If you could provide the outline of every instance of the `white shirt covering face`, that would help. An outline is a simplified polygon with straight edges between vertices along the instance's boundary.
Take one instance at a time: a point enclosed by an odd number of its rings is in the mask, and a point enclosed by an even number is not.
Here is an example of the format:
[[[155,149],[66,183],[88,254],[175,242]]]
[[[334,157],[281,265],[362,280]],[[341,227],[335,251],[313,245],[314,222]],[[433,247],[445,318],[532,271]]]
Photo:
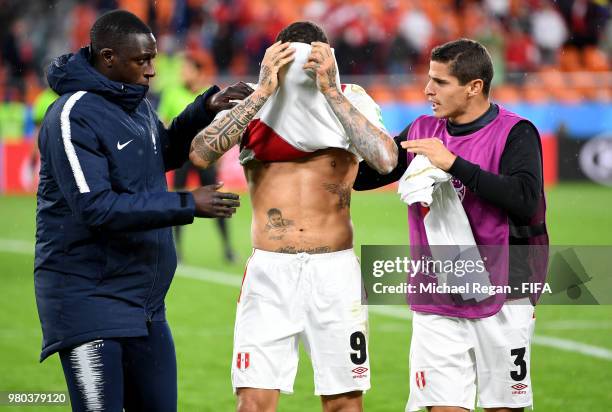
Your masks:
[[[318,89],[314,73],[304,70],[303,66],[307,61],[311,51],[311,46],[304,43],[291,43],[291,47],[295,49],[295,59],[279,72],[279,87],[256,114],[253,120],[258,120],[264,123],[285,141],[298,150],[308,153],[327,148],[341,148],[355,154],[361,160],[340,122],[325,97]],[[351,84],[342,85],[342,92],[353,105],[373,124],[381,130],[385,130],[380,108],[361,86]],[[258,155],[247,156],[241,153],[241,161],[243,163]],[[336,82],[340,86],[340,79],[337,73]],[[222,111],[216,116],[220,116],[226,111]],[[248,84],[254,88],[258,85]]]

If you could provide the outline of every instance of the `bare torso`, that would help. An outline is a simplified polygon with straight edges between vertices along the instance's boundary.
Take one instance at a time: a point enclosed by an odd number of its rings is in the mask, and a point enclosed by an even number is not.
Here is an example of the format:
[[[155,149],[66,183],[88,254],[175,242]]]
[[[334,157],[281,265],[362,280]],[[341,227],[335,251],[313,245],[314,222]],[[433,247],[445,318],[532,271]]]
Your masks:
[[[354,155],[342,149],[329,148],[315,152],[309,157],[292,162],[252,163],[245,168],[253,208],[252,231],[253,248],[284,253],[325,253],[352,248],[353,233],[350,215],[350,199],[352,186],[358,170],[358,161]]]

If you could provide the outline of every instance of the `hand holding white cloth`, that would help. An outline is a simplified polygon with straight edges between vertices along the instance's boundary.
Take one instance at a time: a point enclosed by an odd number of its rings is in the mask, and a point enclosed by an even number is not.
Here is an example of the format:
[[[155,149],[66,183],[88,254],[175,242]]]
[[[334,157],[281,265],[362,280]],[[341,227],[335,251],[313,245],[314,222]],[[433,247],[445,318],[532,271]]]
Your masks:
[[[400,180],[398,191],[402,200],[409,205],[419,202],[424,206],[429,207],[429,211],[424,218],[424,225],[429,246],[448,246],[444,248],[432,248],[432,257],[439,261],[462,259],[468,261],[476,261],[481,259],[468,219],[462,204],[458,197],[451,181],[451,175],[432,165],[428,158],[422,155],[416,155]],[[487,271],[479,273],[475,272],[469,273],[469,278],[464,279],[460,276],[449,273],[436,273],[439,285],[445,284],[454,285],[478,284],[480,286],[490,286],[489,275]],[[461,294],[464,300],[474,299],[478,302],[488,298],[488,294],[474,293],[472,286],[467,292]],[[457,245],[457,251],[450,247]]]

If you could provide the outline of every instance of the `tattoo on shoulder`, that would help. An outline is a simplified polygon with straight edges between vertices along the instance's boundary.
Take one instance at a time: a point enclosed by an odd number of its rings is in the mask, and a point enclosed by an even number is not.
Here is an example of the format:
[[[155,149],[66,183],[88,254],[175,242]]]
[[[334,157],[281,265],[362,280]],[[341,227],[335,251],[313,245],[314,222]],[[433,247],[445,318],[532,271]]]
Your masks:
[[[342,209],[350,207],[351,193],[351,188],[348,184],[342,183],[338,184],[326,183],[322,183],[325,190],[333,194],[338,195],[339,201],[337,206],[338,210],[342,210]]]
[[[307,248],[305,249],[301,248],[297,248],[293,246],[288,246],[279,248],[274,252],[281,253],[286,253],[290,254],[305,253],[313,254],[330,253],[332,249],[328,246],[321,246],[313,248]]]

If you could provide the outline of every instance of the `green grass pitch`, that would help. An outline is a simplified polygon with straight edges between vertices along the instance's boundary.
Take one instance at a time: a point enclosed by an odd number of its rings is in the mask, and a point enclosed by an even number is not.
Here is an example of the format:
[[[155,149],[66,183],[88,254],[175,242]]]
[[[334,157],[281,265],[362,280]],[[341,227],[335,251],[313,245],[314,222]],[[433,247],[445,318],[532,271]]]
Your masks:
[[[230,379],[233,323],[238,287],[189,277],[191,267],[235,275],[237,283],[242,275],[244,262],[250,254],[250,210],[248,197],[242,195],[242,207],[230,223],[232,240],[239,254],[239,263],[230,266],[223,262],[219,238],[213,222],[201,220],[186,229],[184,259],[189,268],[180,268],[167,298],[168,315],[178,350],[179,411],[229,411],[235,408]],[[54,356],[42,364],[38,363],[41,338],[33,291],[33,251],[28,246],[34,243],[35,201],[33,197],[0,197],[0,274],[2,293],[0,301],[0,391],[41,391],[66,390],[58,358]],[[539,411],[608,411],[612,401],[610,382],[612,376],[612,360],[580,352],[580,348],[561,349],[534,343],[532,355],[532,379],[535,396],[535,408]],[[548,221],[552,244],[612,245],[612,189],[588,184],[562,184],[548,191]],[[370,352],[373,388],[364,396],[366,411],[403,411],[408,394],[408,356],[411,324],[409,320],[372,312],[370,316]],[[606,354],[612,354],[612,306],[542,306],[537,309],[536,337],[558,338],[588,345],[586,352],[599,348]],[[352,211],[357,251],[361,244],[407,244],[406,210],[394,192],[353,193]],[[303,350],[294,395],[281,397],[279,411],[320,411],[320,400],[313,395],[312,371],[309,360]],[[68,407],[13,407],[0,405],[0,412],[16,410],[59,411]]]

